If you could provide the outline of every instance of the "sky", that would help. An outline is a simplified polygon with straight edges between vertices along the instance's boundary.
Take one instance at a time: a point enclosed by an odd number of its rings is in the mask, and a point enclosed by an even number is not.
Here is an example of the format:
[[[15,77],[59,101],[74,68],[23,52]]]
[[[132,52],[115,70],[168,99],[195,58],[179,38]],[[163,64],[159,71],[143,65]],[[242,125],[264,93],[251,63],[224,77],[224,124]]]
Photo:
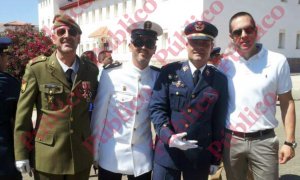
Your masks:
[[[13,21],[20,21],[30,23],[34,25],[38,25],[38,0],[1,0],[0,11],[0,23],[5,23]]]

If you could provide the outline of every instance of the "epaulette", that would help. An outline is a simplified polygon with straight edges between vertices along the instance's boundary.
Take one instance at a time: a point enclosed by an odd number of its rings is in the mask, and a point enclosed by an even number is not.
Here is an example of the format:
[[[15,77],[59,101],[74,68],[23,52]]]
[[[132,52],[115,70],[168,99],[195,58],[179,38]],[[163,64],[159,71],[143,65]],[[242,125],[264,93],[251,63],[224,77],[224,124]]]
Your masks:
[[[155,71],[160,72],[161,70],[161,69],[155,66],[150,65],[150,68]]]
[[[123,64],[117,61],[114,62],[110,64],[106,64],[108,65],[103,66],[103,69],[109,69],[121,66]]]
[[[40,56],[39,56],[30,60],[28,63],[28,64],[32,65],[36,63],[46,61],[47,59],[47,57],[43,55],[42,55]]]

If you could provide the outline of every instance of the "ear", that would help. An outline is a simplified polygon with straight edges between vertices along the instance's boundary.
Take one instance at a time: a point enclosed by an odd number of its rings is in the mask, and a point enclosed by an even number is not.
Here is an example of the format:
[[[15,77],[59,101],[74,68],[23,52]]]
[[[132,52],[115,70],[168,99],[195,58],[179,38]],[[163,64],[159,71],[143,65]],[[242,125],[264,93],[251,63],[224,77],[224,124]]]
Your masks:
[[[128,44],[129,50],[131,52],[133,52],[133,44],[131,43]]]
[[[52,33],[51,34],[51,38],[53,44],[56,40],[58,38]]]

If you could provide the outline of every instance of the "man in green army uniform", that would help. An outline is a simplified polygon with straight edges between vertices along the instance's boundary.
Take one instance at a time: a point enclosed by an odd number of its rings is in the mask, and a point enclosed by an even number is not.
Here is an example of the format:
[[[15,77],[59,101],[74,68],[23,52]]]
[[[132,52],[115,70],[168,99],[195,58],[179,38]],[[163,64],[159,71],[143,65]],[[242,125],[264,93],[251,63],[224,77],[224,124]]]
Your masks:
[[[19,171],[23,173],[30,173],[33,169],[35,179],[49,179],[53,180],[68,179],[88,179],[92,160],[92,154],[83,142],[91,135],[88,106],[93,102],[97,88],[98,83],[97,79],[98,69],[93,63],[79,58],[76,54],[76,50],[79,43],[82,32],[78,24],[70,17],[66,15],[55,15],[53,22],[53,31],[51,38],[57,49],[50,57],[40,56],[32,60],[27,64],[21,87],[21,94],[18,103],[15,128],[15,148],[16,166]],[[34,107],[36,107],[37,115],[35,126],[31,123],[32,112]]]

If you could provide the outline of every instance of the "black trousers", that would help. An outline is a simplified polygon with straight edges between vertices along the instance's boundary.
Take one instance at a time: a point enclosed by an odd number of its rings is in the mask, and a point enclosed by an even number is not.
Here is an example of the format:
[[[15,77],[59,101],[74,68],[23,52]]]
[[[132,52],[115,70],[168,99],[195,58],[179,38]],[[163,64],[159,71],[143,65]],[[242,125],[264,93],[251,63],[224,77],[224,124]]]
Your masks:
[[[209,171],[209,167],[202,169],[194,169],[184,170],[182,171],[164,167],[156,163],[154,163],[153,175],[153,179],[151,180],[181,180],[181,174],[182,172],[183,179],[186,180],[207,180],[208,178]]]
[[[99,168],[98,179],[101,180],[121,180],[122,178],[122,174],[116,173],[111,172],[100,167]],[[152,171],[148,172],[137,177],[135,177],[132,175],[127,175],[128,180],[151,180],[151,172]]]

